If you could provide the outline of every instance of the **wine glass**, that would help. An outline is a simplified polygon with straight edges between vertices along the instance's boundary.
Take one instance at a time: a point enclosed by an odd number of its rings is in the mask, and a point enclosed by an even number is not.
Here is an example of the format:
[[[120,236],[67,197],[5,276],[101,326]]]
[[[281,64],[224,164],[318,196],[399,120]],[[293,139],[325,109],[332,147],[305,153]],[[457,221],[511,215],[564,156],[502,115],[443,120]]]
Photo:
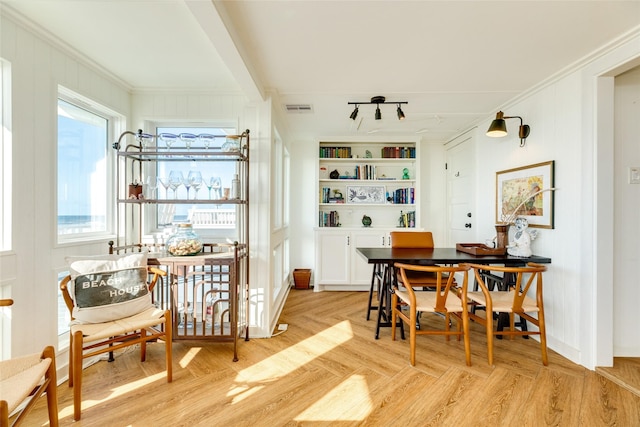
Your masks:
[[[201,186],[203,182],[202,176],[200,171],[191,170],[188,175],[187,180],[190,184],[195,190],[195,194],[194,199],[195,201],[197,198],[199,189]]]
[[[171,171],[169,177],[169,187],[173,190],[174,194],[174,199],[177,199],[177,189],[184,183],[184,179],[183,174],[181,171]],[[187,191],[188,193],[188,188],[187,187]],[[187,195],[187,200],[188,198],[188,194]]]
[[[181,133],[179,136],[180,140],[184,143],[186,148],[188,152],[189,151],[194,141],[198,138],[196,135],[189,133]]]
[[[165,146],[166,146],[167,150],[170,150],[172,146],[177,139],[177,135],[172,134],[168,133],[160,133],[158,136],[159,139],[164,142]]]
[[[165,198],[168,199],[169,180],[168,177],[163,177],[165,176],[161,177],[157,177],[157,181],[165,190]]]
[[[155,176],[147,176],[145,182],[147,186],[148,192],[148,197],[151,199],[155,199],[155,194],[157,187],[158,189],[159,182],[157,177]]]
[[[139,141],[143,151],[146,151],[150,144],[152,144],[154,140],[154,135],[149,134],[145,133],[140,133],[138,136]]]
[[[205,150],[209,148],[214,141],[215,140],[215,136],[210,134],[201,134],[197,137],[202,141],[204,148],[205,146]]]
[[[214,189],[214,199],[219,200],[217,199],[221,199],[221,195],[220,191],[222,186],[220,177],[211,177],[209,181],[210,189]]]

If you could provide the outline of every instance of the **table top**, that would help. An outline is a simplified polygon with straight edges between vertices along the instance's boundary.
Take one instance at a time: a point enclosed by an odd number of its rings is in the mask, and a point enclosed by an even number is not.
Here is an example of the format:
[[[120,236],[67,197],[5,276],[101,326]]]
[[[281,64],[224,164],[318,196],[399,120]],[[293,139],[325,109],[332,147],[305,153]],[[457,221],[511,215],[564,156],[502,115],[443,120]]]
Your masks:
[[[488,264],[501,264],[507,266],[517,266],[532,262],[547,264],[552,263],[550,258],[534,255],[530,257],[519,257],[508,255],[474,255],[459,251],[455,248],[436,248],[430,249],[378,247],[374,248],[363,248],[357,247],[357,252],[366,259],[369,264],[388,264],[396,262],[415,264],[431,265],[436,264],[456,264],[465,263]]]

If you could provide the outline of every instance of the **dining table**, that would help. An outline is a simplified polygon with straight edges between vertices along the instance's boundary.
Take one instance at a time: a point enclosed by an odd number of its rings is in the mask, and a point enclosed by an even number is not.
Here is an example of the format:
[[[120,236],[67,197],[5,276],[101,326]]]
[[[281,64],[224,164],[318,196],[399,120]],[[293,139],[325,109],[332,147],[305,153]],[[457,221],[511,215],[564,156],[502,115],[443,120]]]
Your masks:
[[[390,301],[395,263],[403,263],[421,265],[456,265],[464,263],[470,263],[486,265],[523,266],[530,262],[545,264],[551,263],[551,258],[535,255],[528,257],[518,257],[504,253],[476,255],[453,248],[401,248],[379,247],[358,247],[355,251],[373,266],[372,288],[375,280],[379,280],[379,285],[376,328],[375,339],[379,338],[380,327],[391,327],[391,312]]]

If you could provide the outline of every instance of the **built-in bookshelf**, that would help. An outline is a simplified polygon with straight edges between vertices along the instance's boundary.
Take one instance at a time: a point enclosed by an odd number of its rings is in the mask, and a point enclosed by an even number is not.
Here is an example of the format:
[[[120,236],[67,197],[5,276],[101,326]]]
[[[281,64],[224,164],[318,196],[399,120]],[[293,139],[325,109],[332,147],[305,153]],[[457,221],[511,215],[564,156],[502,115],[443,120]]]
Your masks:
[[[372,219],[372,227],[416,227],[417,188],[419,169],[417,163],[415,142],[406,142],[395,144],[387,142],[357,142],[341,143],[319,142],[318,205],[318,227],[361,227],[364,214]]]

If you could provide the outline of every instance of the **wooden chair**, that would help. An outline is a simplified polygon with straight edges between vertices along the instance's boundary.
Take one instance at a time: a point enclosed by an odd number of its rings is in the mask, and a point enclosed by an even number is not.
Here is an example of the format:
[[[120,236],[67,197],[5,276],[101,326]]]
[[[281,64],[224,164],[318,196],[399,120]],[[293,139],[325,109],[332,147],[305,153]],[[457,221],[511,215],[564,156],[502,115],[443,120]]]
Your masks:
[[[69,387],[73,387],[74,401],[74,420],[81,420],[81,400],[82,370],[83,359],[110,352],[132,345],[140,344],[141,362],[146,360],[146,342],[163,339],[165,343],[167,382],[172,382],[172,322],[170,311],[152,308],[136,315],[110,322],[98,323],[72,324],[70,328],[69,375]],[[73,312],[73,303],[68,287],[72,276],[67,276],[59,283],[68,311]],[[147,267],[151,278],[148,289],[152,292],[159,279],[167,273],[155,267]]]
[[[416,335],[445,335],[448,341],[451,335],[457,335],[459,340],[463,336],[465,349],[466,364],[471,367],[471,360],[468,311],[466,306],[468,273],[469,267],[464,264],[457,266],[422,266],[396,263],[395,268],[399,270],[404,286],[394,284],[391,307],[392,311],[391,325],[392,329],[392,340],[395,340],[396,322],[398,317],[408,325],[410,330],[410,364],[415,367]],[[436,280],[434,291],[424,292],[415,292],[413,288],[415,285],[408,276],[406,272],[418,272],[435,274]],[[441,314],[444,318],[444,329],[426,329],[417,327],[417,312]],[[463,273],[463,283],[459,289],[455,288],[454,273]],[[451,318],[456,319],[457,327],[455,331],[450,330]],[[408,315],[403,312],[400,302],[408,306]]]
[[[27,415],[42,394],[46,393],[50,427],[58,427],[58,411],[57,407],[55,349],[51,346],[47,346],[42,352],[0,361],[0,426],[18,426],[23,423]],[[17,414],[13,420],[13,424],[9,424],[9,415],[26,400],[26,405]],[[0,306],[9,306],[14,303],[11,299],[0,299]]]
[[[410,231],[394,231],[390,233],[391,248],[434,248],[433,236],[431,232]],[[378,310],[382,304],[380,300],[382,284],[385,280],[398,280],[399,276],[393,277],[393,271],[387,271],[386,265],[380,264],[374,264],[372,279],[368,299],[368,305],[367,320],[369,320],[371,310]],[[433,284],[435,280],[433,274],[415,274],[413,278],[420,282],[420,276],[424,276],[422,280],[426,280],[426,284]],[[373,296],[374,290],[378,295],[378,305],[372,305]],[[407,273],[414,274],[412,271]]]
[[[433,237],[431,232],[417,232],[395,231],[390,233],[391,239],[391,249],[434,249],[434,244]],[[423,272],[407,270],[405,272],[414,287],[432,288],[436,283],[436,275],[431,272]],[[402,283],[402,279],[398,270],[396,270],[394,279],[398,282]]]
[[[474,312],[468,313],[471,319],[484,325],[486,329],[489,365],[493,365],[493,337],[507,335],[512,337],[519,336],[539,335],[543,364],[547,367],[548,361],[543,300],[543,285],[542,274],[547,268],[543,265],[529,262],[526,267],[504,267],[485,265],[469,264],[473,269],[476,283],[480,286],[480,291],[468,292],[466,297],[475,305],[485,307],[486,317],[477,316]],[[487,271],[492,274],[496,272],[512,277],[507,291],[493,290],[486,283]],[[493,330],[494,318],[493,313],[504,313],[509,315],[509,330]],[[528,321],[539,328],[535,331],[531,331],[524,327],[519,330],[515,328],[515,318],[516,314],[524,321]],[[532,313],[537,313],[537,317],[532,317]]]

